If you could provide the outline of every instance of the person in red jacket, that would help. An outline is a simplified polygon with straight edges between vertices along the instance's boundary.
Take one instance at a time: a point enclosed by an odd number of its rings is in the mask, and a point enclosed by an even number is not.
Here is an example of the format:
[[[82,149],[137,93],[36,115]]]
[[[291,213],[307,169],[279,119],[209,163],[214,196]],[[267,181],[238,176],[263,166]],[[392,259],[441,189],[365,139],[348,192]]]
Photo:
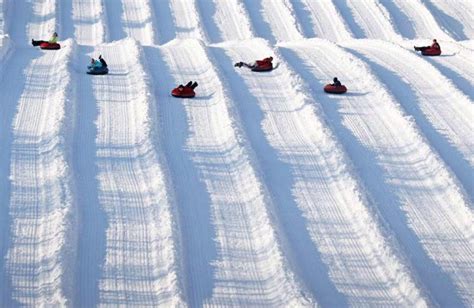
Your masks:
[[[415,51],[423,51],[427,49],[433,49],[440,50],[440,46],[436,39],[433,39],[433,42],[431,46],[424,46],[420,47],[414,46]]]
[[[267,66],[272,67],[272,65],[273,57],[268,57],[261,60],[257,60],[253,63],[251,63],[239,62],[234,65],[235,67],[239,67],[239,68],[243,66],[253,69],[259,67],[265,67]]]

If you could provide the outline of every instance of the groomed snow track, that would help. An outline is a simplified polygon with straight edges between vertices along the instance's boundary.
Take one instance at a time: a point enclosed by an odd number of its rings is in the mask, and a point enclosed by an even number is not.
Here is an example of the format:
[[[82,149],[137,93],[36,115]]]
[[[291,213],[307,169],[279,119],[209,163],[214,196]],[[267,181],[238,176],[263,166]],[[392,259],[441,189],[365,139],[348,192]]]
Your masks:
[[[456,7],[443,0],[225,0],[0,0],[0,307],[33,306],[136,306],[171,307],[236,306],[269,307],[337,306],[470,307],[474,306],[474,227],[473,78],[474,28],[470,20],[474,7],[469,0],[460,0]],[[277,69],[263,74],[232,66],[237,61],[249,62],[272,55]],[[62,49],[52,52],[30,46],[30,39],[47,39],[54,30],[59,32]],[[413,45],[426,44],[437,37],[444,53],[439,57],[425,58],[413,52]],[[180,99],[170,96],[170,90],[191,80],[199,82],[194,99]],[[101,55],[109,62],[109,75],[86,75],[86,64]],[[345,96],[327,95],[321,88],[336,75],[349,89]]]

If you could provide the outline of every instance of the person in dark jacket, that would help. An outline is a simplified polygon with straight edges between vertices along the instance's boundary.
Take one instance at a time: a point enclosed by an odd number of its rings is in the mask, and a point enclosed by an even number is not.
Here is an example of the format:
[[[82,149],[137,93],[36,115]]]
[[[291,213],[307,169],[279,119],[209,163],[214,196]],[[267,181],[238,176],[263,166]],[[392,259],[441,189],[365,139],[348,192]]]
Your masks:
[[[177,87],[182,90],[182,89],[186,88],[190,88],[194,90],[198,85],[198,83],[196,82],[190,81],[185,85],[184,86],[181,84]]]
[[[103,56],[99,55],[99,60],[101,63],[103,68],[104,67],[108,67],[107,63],[106,62],[102,57]]]
[[[339,81],[337,77],[334,77],[333,79],[333,83],[330,85],[338,87],[342,86],[341,82]]]
[[[32,45],[34,46],[38,46],[42,44],[43,43],[51,43],[49,44],[57,43],[58,39],[58,35],[55,31],[49,41],[40,40],[36,40],[32,39]]]
[[[433,42],[431,46],[422,46],[420,47],[414,46],[415,51],[423,51],[427,49],[435,49],[439,50],[440,48],[440,46],[436,39],[433,39]]]
[[[257,67],[268,66],[272,66],[273,57],[268,57],[262,60],[257,60],[253,63],[251,63],[239,62],[234,65],[235,67],[239,67],[239,68],[243,66],[253,69]]]

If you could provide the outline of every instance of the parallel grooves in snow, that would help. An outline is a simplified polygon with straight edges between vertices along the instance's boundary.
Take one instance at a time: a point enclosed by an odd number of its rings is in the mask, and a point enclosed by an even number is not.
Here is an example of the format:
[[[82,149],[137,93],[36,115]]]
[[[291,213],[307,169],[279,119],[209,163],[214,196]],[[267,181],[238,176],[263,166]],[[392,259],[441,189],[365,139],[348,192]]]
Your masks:
[[[18,108],[12,124],[12,133],[10,178],[11,184],[10,191],[9,214],[11,218],[10,245],[5,267],[10,275],[13,299],[24,305],[64,305],[66,301],[64,284],[67,277],[63,275],[68,265],[67,254],[65,247],[68,237],[68,221],[72,206],[66,150],[64,145],[66,100],[69,75],[66,67],[71,53],[71,47],[55,53],[44,53],[32,61],[25,72],[25,86],[18,102]]]
[[[185,186],[191,192],[185,192],[179,187],[185,185],[180,179],[175,181],[179,209],[182,219],[181,227],[184,237],[183,241],[187,271],[188,298],[190,305],[203,305],[204,293],[211,283],[214,287],[205,302],[211,305],[267,306],[294,305],[299,306],[306,303],[287,269],[276,238],[274,227],[267,209],[268,201],[263,192],[260,181],[256,175],[245,149],[240,145],[241,141],[235,131],[232,119],[226,104],[227,98],[216,72],[212,69],[204,49],[198,42],[186,40],[174,42],[159,49],[169,67],[162,67],[150,50],[149,55],[152,71],[156,73],[156,83],[170,86],[169,78],[184,83],[193,76],[204,83],[198,87],[201,99],[189,100],[167,99],[168,94],[162,90],[157,91],[165,117],[162,121],[166,131],[180,131],[179,127],[187,126],[188,133],[177,140],[184,143],[185,152],[176,151],[170,159],[172,178],[177,179],[191,176],[204,185],[205,192]],[[209,226],[207,232],[215,233],[205,237],[214,237],[215,248],[208,247],[194,248],[192,242],[195,232],[202,236],[205,229],[201,227],[205,220]],[[208,282],[198,279],[201,260],[194,256],[207,254],[214,273]],[[209,205],[205,215],[196,213],[194,207],[199,205],[201,209],[206,198]],[[188,172],[194,169],[195,175],[189,172],[186,177],[179,165],[185,165]],[[183,123],[171,123],[167,118],[178,119],[184,116]],[[194,62],[180,61],[191,57],[196,57]],[[181,108],[169,108],[172,104],[184,106]],[[168,145],[175,136],[167,136]],[[191,201],[186,197],[190,193],[195,197]],[[199,251],[212,249],[216,252],[209,255],[210,251]]]
[[[75,81],[76,103],[72,111],[75,117],[74,121],[73,142],[73,162],[72,167],[74,171],[75,197],[77,217],[77,232],[81,232],[76,241],[77,261],[75,265],[74,278],[75,291],[72,298],[73,305],[81,307],[89,307],[99,302],[99,281],[104,261],[106,247],[105,242],[106,216],[99,203],[98,196],[98,188],[95,139],[97,134],[96,122],[97,118],[97,108],[92,87],[91,76],[84,74],[83,64],[89,61],[86,53],[92,51],[92,47],[88,49],[82,48],[77,51],[81,56],[76,55],[75,62],[77,71]]]
[[[350,94],[337,98],[332,98],[322,93],[320,97],[327,102],[323,106],[338,131],[343,134],[348,151],[358,169],[359,173],[378,205],[380,211],[408,255],[412,266],[421,281],[428,289],[430,295],[439,305],[461,305],[461,298],[467,306],[472,300],[472,270],[469,265],[473,258],[471,241],[473,236],[472,216],[467,203],[445,165],[427,145],[412,123],[408,121],[392,97],[378,82],[367,67],[339,48],[323,41],[295,50],[303,62],[308,77],[312,75],[310,82],[330,76],[338,76],[350,86]],[[317,91],[318,80],[312,90]]]
[[[451,35],[455,40],[465,40],[474,37],[474,24],[471,19],[474,15],[474,6],[471,0],[460,0],[455,2],[455,4],[452,2],[444,0],[421,0],[441,27]]]
[[[401,29],[407,29],[407,18],[409,25],[409,32],[411,35],[407,38],[436,38],[439,40],[453,40],[450,36],[439,27],[434,18],[424,5],[421,0],[412,0],[408,1],[404,0],[390,0],[394,2],[378,0],[395,16],[403,16],[404,19],[400,20],[400,18],[395,18],[397,28]],[[369,37],[372,38],[383,39],[383,37]]]
[[[274,43],[281,41],[295,40],[304,38],[300,31],[299,26],[294,15],[291,4],[288,0],[275,1],[271,0],[264,0],[256,2],[252,0],[241,0],[245,4],[247,13],[250,17],[250,20],[258,36],[260,36]]]
[[[155,35],[154,32],[152,10],[150,0],[122,0],[122,27],[127,37],[130,37],[138,41],[143,45],[149,45],[153,44]]]
[[[379,41],[359,41],[346,44],[357,52],[361,53],[393,74],[395,78],[391,78],[386,80],[389,88],[399,95],[402,102],[422,127],[424,133],[441,155],[445,161],[455,173],[472,200],[474,200],[474,185],[472,175],[474,171],[474,140],[472,136],[474,125],[472,121],[474,117],[474,109],[473,102],[456,88],[430,64],[417,56],[395,45]],[[405,100],[412,101],[412,105],[405,104]],[[397,84],[395,77],[404,86]],[[403,87],[407,88],[400,91]]]
[[[104,12],[104,5],[103,0],[72,0],[72,20],[74,27],[74,37],[78,44],[95,46],[106,41],[106,26]]]
[[[309,17],[311,21],[311,25],[315,37],[325,38],[331,41],[339,41],[348,39],[352,37],[350,32],[341,15],[337,10],[332,0],[320,0],[316,1],[310,0],[301,0],[305,7],[304,10],[308,11]],[[301,23],[303,26],[307,23]],[[299,17],[300,21],[303,17]],[[293,0],[295,2],[299,1]]]
[[[140,53],[134,42],[127,40],[108,45],[100,46],[95,52],[100,51],[108,61],[112,71],[108,76],[91,76],[91,86],[98,108],[97,119],[96,156],[98,187],[98,200],[107,218],[105,249],[105,260],[99,283],[99,303],[112,305],[117,303],[147,305],[177,305],[181,301],[176,272],[177,262],[175,254],[173,223],[164,175],[158,163],[151,134],[149,111],[150,94],[147,86],[144,82],[145,74],[139,61]]]
[[[456,0],[457,5],[441,0],[0,0],[0,306],[67,306],[90,307],[100,305],[178,306],[386,306],[472,306],[474,302],[472,204],[474,200],[473,85],[474,26],[471,21],[474,7],[469,0]],[[280,63],[275,72],[258,74],[231,66],[236,60],[248,62],[271,55]],[[405,50],[435,37],[442,41],[443,56],[423,59]],[[199,81],[196,99],[182,100],[169,97],[171,88],[190,79]],[[85,75],[85,64],[102,53],[112,69],[108,76]],[[326,95],[320,88],[336,74],[349,86],[349,93],[340,97]],[[60,51],[41,51],[30,47],[31,38],[46,40],[57,30],[63,47]],[[372,40],[349,40],[353,37],[390,40],[404,47]],[[344,49],[323,40],[303,40],[312,36],[341,43]],[[297,75],[305,79],[312,93],[305,86]],[[281,42],[277,50],[268,45]]]
[[[175,37],[181,39],[191,38],[203,40],[203,41],[207,42],[208,40],[206,33],[201,26],[201,21],[197,12],[197,4],[195,0],[170,0],[169,9],[173,19],[175,33]],[[161,20],[157,20],[158,28],[160,25]]]
[[[32,38],[42,40],[47,40],[51,37],[52,33],[56,31],[57,25],[57,20],[56,16],[59,12],[56,11],[57,6],[57,2],[62,0],[38,0],[36,1],[31,1],[31,15],[28,23],[27,23],[24,40],[23,42],[28,43]],[[17,2],[23,2],[22,0]],[[21,12],[20,15],[24,15]]]
[[[216,0],[197,0],[197,6],[201,14],[201,20],[204,24],[206,31],[211,43],[215,43],[223,41],[234,40],[239,40],[251,38],[253,35],[248,19],[246,17],[245,9],[240,1],[241,0],[228,0],[224,1]]]
[[[384,7],[379,4],[377,0],[359,0],[355,1],[341,0],[333,0],[340,13],[356,38],[376,38],[390,40],[399,40],[400,36],[394,29],[390,17]]]
[[[432,64],[444,75],[451,80],[454,86],[455,86],[473,101],[474,101],[474,74],[470,74],[465,72],[474,72],[474,51],[458,43],[442,42],[442,50],[443,52],[441,57],[430,57],[424,58]],[[413,44],[406,46],[411,49]]]
[[[103,17],[106,21],[107,26],[106,39],[107,42],[119,40],[126,38],[126,33],[124,28],[122,24],[123,6],[123,0],[103,0]]]
[[[0,157],[0,199],[3,203],[0,207],[0,280],[1,284],[0,291],[0,305],[5,307],[13,305],[19,305],[19,302],[12,302],[11,276],[6,272],[5,264],[6,256],[11,243],[11,229],[10,227],[12,218],[9,214],[10,194],[10,182],[9,178],[10,172],[11,148],[13,140],[13,132],[11,128],[17,106],[23,91],[23,87],[14,87],[19,83],[24,84],[26,76],[27,68],[33,60],[39,58],[42,54],[35,50],[27,52],[19,52],[15,50],[17,57],[12,57],[10,61],[5,64],[0,71],[2,74],[0,77],[0,90],[2,94],[2,102],[0,105],[0,142],[1,146]],[[8,76],[17,76],[15,79]]]
[[[333,140],[331,134],[320,120],[303,95],[295,93],[300,91],[287,68],[281,65],[276,71],[268,76],[253,77],[254,73],[242,73],[242,82],[230,77],[231,88],[239,100],[258,105],[254,107],[236,107],[242,113],[242,119],[262,164],[267,182],[278,209],[276,213],[287,227],[286,232],[290,240],[287,248],[295,253],[295,262],[300,269],[300,275],[321,305],[334,305],[403,304],[407,305],[422,304],[423,301],[408,272],[391,253],[370,213],[365,207],[363,197],[344,161],[344,155]],[[215,53],[220,57],[218,63],[225,63],[229,66],[230,58],[236,60],[238,55],[252,54],[269,48],[260,41],[254,39],[246,44],[222,45],[223,50],[216,49]],[[319,248],[323,262],[315,263],[318,253],[311,246]],[[295,199],[289,198],[283,187],[289,188]],[[271,99],[265,99],[267,93],[269,88],[272,92]],[[234,72],[225,68],[225,72],[228,77]],[[278,156],[280,162],[268,158],[273,156]],[[250,90],[241,90],[243,82]],[[328,281],[322,281],[322,275],[328,275]],[[256,127],[260,124],[263,130],[260,134]],[[331,290],[333,282],[339,291]],[[313,260],[309,265],[301,259]],[[280,177],[287,178],[283,186]],[[301,217],[297,218],[295,212],[301,212]],[[263,117],[261,125],[257,120]],[[261,139],[254,139],[262,133]],[[371,259],[365,266],[359,266]],[[257,119],[249,115],[258,115]],[[314,269],[315,264],[320,268]]]

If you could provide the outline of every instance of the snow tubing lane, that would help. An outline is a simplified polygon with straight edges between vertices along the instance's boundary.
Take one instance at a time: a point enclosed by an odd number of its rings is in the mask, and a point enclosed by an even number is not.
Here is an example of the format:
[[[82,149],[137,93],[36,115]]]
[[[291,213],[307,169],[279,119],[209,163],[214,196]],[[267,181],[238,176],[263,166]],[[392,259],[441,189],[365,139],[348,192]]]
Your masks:
[[[180,88],[176,88],[172,90],[171,95],[175,97],[182,98],[191,98],[195,97],[195,93],[193,89],[185,87],[181,90]]]
[[[430,49],[426,49],[422,51],[422,55],[427,56],[437,56],[441,55],[441,49],[429,48]]]
[[[104,68],[106,69],[99,69],[91,70],[87,71],[87,74],[94,75],[103,75],[108,74],[109,71],[108,68]]]
[[[51,43],[45,42],[40,44],[40,48],[46,50],[57,50],[61,48],[60,44],[56,43]]]
[[[347,92],[347,90],[346,86],[343,85],[339,86],[334,86],[330,84],[328,84],[324,87],[324,91],[327,93],[338,94],[342,94],[346,92]]]

